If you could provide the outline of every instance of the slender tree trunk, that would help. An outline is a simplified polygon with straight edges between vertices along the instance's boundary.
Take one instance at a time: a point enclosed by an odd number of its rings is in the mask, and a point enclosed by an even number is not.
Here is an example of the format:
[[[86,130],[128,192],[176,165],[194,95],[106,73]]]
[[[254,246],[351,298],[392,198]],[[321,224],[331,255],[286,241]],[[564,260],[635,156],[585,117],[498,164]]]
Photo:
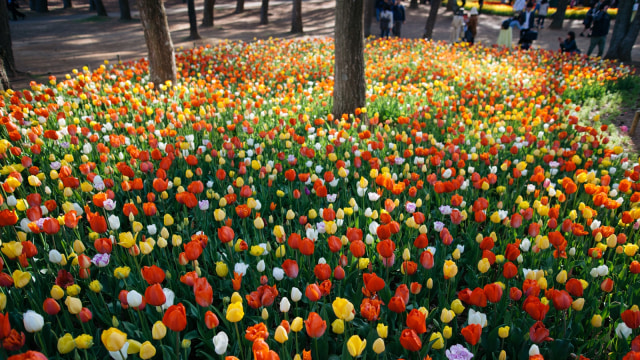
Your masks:
[[[441,0],[431,0],[429,15],[425,26],[425,30],[423,38],[428,39],[432,39],[433,31],[436,21],[439,9],[441,5]]]
[[[10,88],[11,86],[10,82],[4,67],[4,63],[1,57],[0,58],[0,91],[4,91]]]
[[[194,0],[187,0],[188,11],[188,15],[190,27],[190,35],[188,39],[191,40],[196,40],[201,39],[201,38],[198,32],[197,25],[197,21],[195,8],[195,4]]]
[[[302,14],[302,0],[293,0],[292,16],[291,33],[297,34],[303,32]],[[363,1],[359,0],[357,1]]]
[[[413,9],[417,9],[419,5],[418,0],[411,0],[410,3],[410,4],[409,8]]]
[[[120,20],[130,20],[132,19],[131,14],[129,0],[119,0],[120,16]]]
[[[237,0],[236,4],[236,8],[235,13],[238,14],[243,12],[244,10],[244,0]]]
[[[89,0],[89,11],[92,12],[96,10],[96,7],[95,0]],[[32,1],[34,0],[30,0]]]
[[[364,0],[336,0],[335,21],[335,70],[334,74],[333,115],[338,118],[345,114],[353,114],[357,108],[365,107],[366,95],[364,55],[363,14]]]
[[[604,57],[606,59],[616,59],[625,62],[632,62],[631,54],[633,47],[640,32],[640,17],[637,13],[635,17],[631,22],[631,16],[633,4],[633,0],[624,0],[620,2],[616,19],[612,35],[610,40],[609,47]]]
[[[173,45],[170,34],[165,9],[162,0],[139,0],[140,17],[144,31],[145,41],[147,45],[149,54],[149,64],[150,80],[156,84],[161,84],[167,81],[176,82],[176,72],[175,55]]]
[[[205,0],[204,3],[204,13],[203,20],[201,26],[204,27],[213,27],[214,25],[214,12],[215,0]]]
[[[97,14],[99,16],[108,16],[107,12],[102,0],[94,0],[96,8]]]
[[[6,1],[0,1],[0,55],[1,67],[5,78],[7,73],[15,75],[16,71],[14,57],[12,49],[12,44],[9,20],[9,15],[8,6]],[[8,83],[8,78],[1,81]]]
[[[567,7],[569,3],[570,0],[559,0],[559,1],[556,13],[554,14],[553,19],[549,27],[551,29],[562,29]]]
[[[30,3],[30,8],[31,10],[39,13],[43,13],[48,12],[48,1],[46,0],[30,0],[29,5]]]
[[[63,0],[63,8],[66,9],[72,8],[72,1],[70,0]]]
[[[447,11],[457,12],[458,8],[457,0],[447,0],[447,8],[446,6]]]
[[[262,0],[261,6],[260,17],[260,25],[267,25],[269,22],[268,18],[269,4],[269,0]]]
[[[365,4],[363,5],[365,6],[364,11],[364,34],[365,38],[366,38],[372,35],[371,29],[372,21],[372,20],[375,16],[375,1],[377,0],[364,0]]]

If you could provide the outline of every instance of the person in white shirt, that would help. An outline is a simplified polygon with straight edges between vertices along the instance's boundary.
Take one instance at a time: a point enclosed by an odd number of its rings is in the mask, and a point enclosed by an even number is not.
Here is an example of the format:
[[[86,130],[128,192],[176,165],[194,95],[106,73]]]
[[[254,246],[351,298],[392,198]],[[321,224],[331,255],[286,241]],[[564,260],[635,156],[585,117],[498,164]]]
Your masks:
[[[513,6],[514,16],[514,17],[518,17],[523,11],[525,9],[526,1],[527,0],[516,0]]]

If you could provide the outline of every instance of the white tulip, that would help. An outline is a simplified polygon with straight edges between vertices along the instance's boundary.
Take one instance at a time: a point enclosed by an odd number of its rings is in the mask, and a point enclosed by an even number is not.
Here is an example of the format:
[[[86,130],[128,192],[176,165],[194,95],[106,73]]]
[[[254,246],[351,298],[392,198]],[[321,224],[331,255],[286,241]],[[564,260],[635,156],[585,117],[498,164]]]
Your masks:
[[[296,287],[293,287],[291,291],[291,297],[292,301],[296,302],[300,301],[302,296],[302,292]]]
[[[216,354],[221,355],[225,354],[227,350],[229,339],[226,333],[224,332],[220,332],[215,336],[214,336],[212,340],[214,345]]]
[[[32,333],[41,331],[44,325],[44,317],[32,310],[28,310],[28,311],[24,313],[23,319],[24,327],[27,332]]]
[[[134,308],[139,307],[142,303],[142,295],[133,289],[132,291],[128,292],[127,297],[127,302],[129,306]]]
[[[288,312],[290,309],[291,304],[290,303],[287,297],[283,297],[281,301],[280,302],[280,311],[284,313]]]
[[[49,260],[51,263],[58,264],[62,261],[62,257],[61,253],[57,250],[53,249],[54,250],[50,250],[49,255]]]
[[[276,279],[274,280],[280,281],[284,278],[285,274],[284,270],[282,268],[276,267],[274,267],[272,272],[273,276]]]

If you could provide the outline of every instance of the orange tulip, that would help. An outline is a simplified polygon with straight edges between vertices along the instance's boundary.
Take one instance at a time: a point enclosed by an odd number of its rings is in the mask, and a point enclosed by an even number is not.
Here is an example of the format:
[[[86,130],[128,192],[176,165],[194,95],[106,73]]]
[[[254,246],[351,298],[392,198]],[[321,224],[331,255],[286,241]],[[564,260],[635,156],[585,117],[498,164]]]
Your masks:
[[[322,336],[325,332],[327,327],[326,321],[323,320],[320,315],[314,312],[311,312],[306,320],[304,321],[307,334],[313,338],[318,338]]]
[[[165,313],[162,320],[163,324],[173,331],[178,332],[182,331],[186,328],[187,322],[186,314],[186,310],[183,304],[179,303],[180,304],[170,306]]]

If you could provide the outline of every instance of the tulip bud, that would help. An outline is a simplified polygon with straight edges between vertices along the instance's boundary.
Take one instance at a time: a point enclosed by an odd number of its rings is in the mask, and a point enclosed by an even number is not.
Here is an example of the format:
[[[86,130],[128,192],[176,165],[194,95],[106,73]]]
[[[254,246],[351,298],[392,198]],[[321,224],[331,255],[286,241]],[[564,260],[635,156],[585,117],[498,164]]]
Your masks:
[[[577,311],[581,311],[583,308],[585,301],[585,299],[583,298],[579,298],[573,301],[571,306],[573,310]]]
[[[506,360],[507,358],[506,352],[505,350],[501,350],[501,351],[499,355],[499,360]]]
[[[373,343],[372,348],[373,346],[373,350],[376,354],[380,354],[384,352],[385,350],[385,344],[383,339],[381,338],[377,338]]]
[[[283,297],[280,303],[280,311],[284,313],[287,313],[290,309],[291,304],[290,303],[287,297]]]
[[[377,333],[379,337],[383,338],[383,339],[387,337],[388,333],[388,326],[385,325],[381,323],[379,323],[376,328]]]
[[[591,325],[596,328],[598,328],[602,326],[602,316],[597,314],[595,316],[594,314],[591,320]]]
[[[341,319],[337,319],[333,321],[331,325],[332,326],[332,330],[335,334],[339,334],[339,335],[344,333],[344,321]]]
[[[503,326],[505,327],[500,327],[499,330],[498,334],[500,338],[506,338],[509,336],[510,328],[509,326]]]
[[[443,330],[443,335],[445,339],[450,339],[452,336],[452,328],[449,326],[445,326]]]
[[[269,315],[268,310],[265,308],[263,308],[261,314],[261,318],[266,321],[267,319],[268,321]]]

